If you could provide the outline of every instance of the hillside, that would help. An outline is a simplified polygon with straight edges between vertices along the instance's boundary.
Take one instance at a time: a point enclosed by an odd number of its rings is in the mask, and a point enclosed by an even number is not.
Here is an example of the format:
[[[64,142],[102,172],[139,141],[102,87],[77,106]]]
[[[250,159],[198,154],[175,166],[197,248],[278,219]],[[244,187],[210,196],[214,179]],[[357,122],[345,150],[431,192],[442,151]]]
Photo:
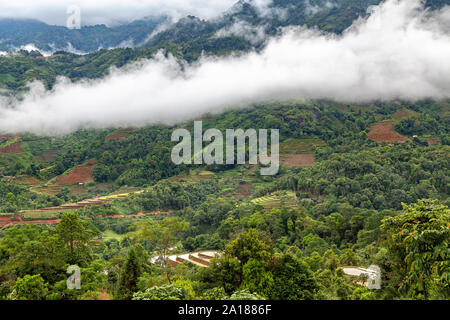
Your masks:
[[[317,275],[323,272],[330,259],[335,259],[333,270],[339,266],[367,264],[374,261],[368,251],[375,252],[379,264],[389,263],[379,256],[385,249],[379,227],[383,218],[395,215],[402,209],[401,203],[412,204],[422,198],[438,199],[448,205],[449,148],[448,127],[448,104],[425,101],[413,105],[401,102],[369,105],[344,105],[322,102],[281,103],[277,105],[262,105],[203,119],[204,127],[226,128],[237,122],[242,129],[273,127],[276,121],[281,133],[280,153],[281,167],[278,175],[263,177],[255,166],[174,166],[168,158],[170,148],[175,144],[169,141],[173,127],[151,127],[82,131],[60,138],[25,136],[3,136],[0,151],[0,171],[3,176],[0,182],[0,206],[3,243],[13,234],[12,226],[32,224],[36,228],[50,228],[68,213],[73,211],[97,228],[105,248],[111,246],[128,247],[127,242],[115,240],[130,237],[129,226],[140,221],[165,221],[168,216],[181,218],[190,224],[176,245],[178,254],[208,250],[223,250],[238,230],[256,229],[277,252],[293,246]],[[408,141],[373,141],[371,134],[377,124],[389,121],[396,124],[388,130],[400,130]],[[320,294],[335,298],[353,294],[358,287],[347,280],[347,293],[321,289]],[[95,254],[103,259],[104,268],[112,268],[110,258],[114,253],[95,248]],[[404,132],[402,123],[410,119],[420,120],[416,131]],[[374,297],[389,296],[388,291],[380,291]],[[320,268],[317,254],[325,255]],[[440,142],[429,145],[427,138]],[[313,161],[302,162],[307,154]],[[183,264],[172,271],[174,277]],[[192,122],[181,125],[192,129]],[[237,287],[224,287],[229,292]],[[101,285],[101,280],[95,280],[96,286]],[[202,289],[195,294],[207,294]]]

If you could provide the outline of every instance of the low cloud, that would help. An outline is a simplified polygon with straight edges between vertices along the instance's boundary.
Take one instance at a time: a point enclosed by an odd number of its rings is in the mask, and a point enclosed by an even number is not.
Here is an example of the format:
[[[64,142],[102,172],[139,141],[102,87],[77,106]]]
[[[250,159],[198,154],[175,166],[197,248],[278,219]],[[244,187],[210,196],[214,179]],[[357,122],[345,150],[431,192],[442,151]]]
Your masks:
[[[0,0],[0,18],[35,19],[45,22],[49,24],[65,26],[68,17],[67,10],[71,5],[79,6],[81,10],[81,21],[82,25],[89,25],[100,24],[113,25],[151,16],[157,16],[166,15],[176,19],[188,15],[194,15],[203,18],[213,18],[218,16],[234,4],[236,0],[127,0],[37,0]]]
[[[215,37],[220,38],[234,36],[244,39],[248,41],[253,45],[258,45],[262,43],[266,38],[266,33],[267,25],[260,25],[256,26],[252,25],[247,22],[242,20],[237,20],[232,25],[225,27],[221,29],[216,32]]]
[[[52,134],[69,133],[81,127],[103,128],[107,127],[163,123],[172,124],[191,119],[207,112],[218,113],[228,109],[266,101],[294,99],[330,99],[341,102],[368,102],[376,99],[385,100],[399,99],[414,100],[425,98],[445,99],[450,97],[450,31],[442,19],[446,19],[450,11],[449,6],[433,14],[424,10],[419,0],[390,0],[375,9],[369,18],[356,21],[353,26],[341,35],[330,34],[303,28],[284,29],[282,36],[271,39],[263,51],[223,58],[204,57],[192,65],[183,64],[172,57],[166,58],[161,53],[151,60],[138,63],[121,70],[112,70],[110,75],[100,80],[72,83],[66,79],[60,79],[52,91],[48,91],[38,82],[31,84],[31,91],[20,101],[0,102],[0,130],[9,133],[28,132]]]
[[[305,0],[305,13],[308,15],[313,15],[318,13],[326,9],[330,9],[336,6],[336,4],[330,1],[326,1],[325,3],[320,6],[316,4],[311,4],[310,0]]]

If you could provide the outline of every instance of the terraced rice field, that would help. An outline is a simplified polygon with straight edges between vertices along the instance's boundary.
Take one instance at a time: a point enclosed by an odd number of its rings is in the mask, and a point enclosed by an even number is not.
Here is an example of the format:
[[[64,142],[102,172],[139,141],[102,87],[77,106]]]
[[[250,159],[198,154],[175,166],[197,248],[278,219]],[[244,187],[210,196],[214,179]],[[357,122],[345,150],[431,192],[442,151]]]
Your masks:
[[[190,174],[189,175],[183,174],[171,177],[166,180],[170,181],[174,181],[181,182],[192,183],[205,180],[208,180],[215,176],[215,173],[210,171],[200,170],[191,170]]]
[[[296,196],[294,192],[290,191],[285,191],[287,192],[282,192],[276,193],[272,195],[269,195],[254,199],[251,202],[254,204],[258,204],[264,206],[265,209],[270,209],[279,207],[283,205],[287,207],[292,207],[297,206],[298,201]]]
[[[15,217],[11,215],[7,216],[0,216],[0,229],[10,226],[18,225],[33,224],[54,224],[59,223],[60,219],[48,219],[24,220],[19,214]]]
[[[125,138],[131,136],[131,134],[134,130],[134,128],[122,128],[124,129],[117,130],[117,131],[112,133],[105,138],[106,141],[116,140],[120,140]]]
[[[183,263],[188,262],[203,268],[209,267],[212,259],[221,254],[216,251],[202,251],[200,252],[196,252],[181,254],[171,255],[167,257],[168,261],[172,267],[176,267],[178,265]],[[151,258],[150,263],[157,264],[163,259],[159,256]]]

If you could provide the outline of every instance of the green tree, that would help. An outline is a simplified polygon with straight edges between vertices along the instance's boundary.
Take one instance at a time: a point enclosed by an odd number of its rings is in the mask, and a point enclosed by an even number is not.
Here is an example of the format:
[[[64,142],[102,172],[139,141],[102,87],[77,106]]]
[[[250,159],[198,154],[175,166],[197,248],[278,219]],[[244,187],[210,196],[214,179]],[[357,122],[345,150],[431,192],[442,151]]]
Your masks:
[[[217,259],[212,259],[211,266],[203,271],[203,280],[207,282],[216,283],[222,286],[224,290],[227,294],[231,294],[240,287],[242,280],[242,267],[240,263],[236,258],[226,254]]]
[[[151,287],[147,289],[143,292],[138,292],[133,295],[133,300],[189,300],[193,298],[189,293],[184,287],[171,284],[168,285]]]
[[[22,278],[18,278],[11,294],[10,295],[10,299],[15,300],[44,300],[47,295],[48,291],[48,287],[43,278],[38,274],[36,275],[26,275]]]
[[[393,270],[399,275],[398,284],[401,290],[407,293],[408,297],[425,299],[434,298],[441,298],[448,299],[450,291],[450,252],[449,248],[450,232],[450,209],[435,200],[425,199],[411,205],[403,204],[403,211],[400,215],[384,219],[381,227],[388,237],[387,245],[392,255]]]
[[[135,228],[134,237],[139,240],[149,241],[156,249],[163,261],[163,266],[169,283],[171,282],[170,275],[170,265],[168,262],[168,255],[169,251],[179,240],[178,235],[188,229],[189,223],[179,218],[175,217],[173,218],[166,218],[162,220],[146,220],[138,222],[134,225]]]
[[[120,277],[120,282],[119,286],[118,295],[121,299],[129,299],[133,297],[133,293],[138,292],[138,279],[142,272],[142,267],[141,262],[136,251],[135,247],[131,247],[128,252],[127,257],[124,268],[122,270]]]
[[[94,229],[89,226],[89,223],[80,219],[77,213],[71,212],[67,212],[62,215],[60,223],[57,225],[56,230],[59,240],[61,241],[66,258],[66,262],[70,264],[76,264],[80,266],[86,265],[89,261],[91,257],[90,240],[100,232],[95,228]]]
[[[104,165],[96,165],[94,169],[92,175],[95,181],[98,182],[106,182],[109,180],[110,174],[110,170]]]
[[[243,279],[241,287],[250,291],[250,292],[257,293],[263,296],[268,297],[272,289],[274,282],[272,272],[267,270],[266,268],[261,262],[254,259],[250,259],[243,267]]]
[[[307,300],[314,299],[319,287],[313,274],[308,265],[300,259],[289,253],[286,253],[281,256],[275,256],[273,270],[272,270],[274,282],[270,298],[278,300]]]
[[[264,264],[267,264],[270,258],[271,252],[271,248],[265,241],[261,240],[259,232],[255,229],[251,229],[248,231],[244,232],[239,235],[239,237],[226,246],[226,253],[238,259],[242,267],[251,259],[257,260]]]

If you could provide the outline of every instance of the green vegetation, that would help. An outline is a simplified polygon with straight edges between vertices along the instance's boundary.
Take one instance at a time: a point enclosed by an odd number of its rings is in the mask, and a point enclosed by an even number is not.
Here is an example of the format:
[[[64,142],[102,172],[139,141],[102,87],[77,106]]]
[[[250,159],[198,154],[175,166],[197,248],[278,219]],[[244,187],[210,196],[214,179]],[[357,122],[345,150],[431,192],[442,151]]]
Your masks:
[[[48,137],[27,134],[0,137],[0,299],[67,300],[126,299],[143,300],[176,299],[287,299],[298,300],[325,299],[360,300],[379,299],[450,299],[450,272],[449,239],[450,101],[421,100],[413,103],[406,101],[341,104],[328,101],[283,101],[254,105],[203,118],[203,129],[280,129],[280,153],[314,156],[311,166],[281,166],[277,176],[260,176],[259,165],[173,165],[170,153],[175,143],[170,141],[173,130],[182,127],[193,132],[193,121],[173,126],[156,125],[122,129],[82,130],[64,136]],[[48,89],[54,86],[57,76],[64,76],[74,81],[104,77],[112,66],[121,67],[141,59],[151,58],[160,49],[190,63],[203,54],[223,55],[262,48],[238,37],[217,38],[213,35],[239,18],[253,25],[267,25],[269,34],[275,35],[279,26],[300,25],[318,26],[322,30],[340,33],[359,16],[364,16],[368,5],[377,4],[381,0],[335,0],[336,5],[312,14],[305,14],[305,1],[273,0],[273,6],[290,9],[285,19],[260,17],[248,3],[240,3],[236,10],[213,22],[190,16],[169,27],[139,48],[100,50],[83,56],[64,52],[45,58],[36,52],[0,56],[0,86],[3,94],[21,96],[31,80],[41,80]],[[86,50],[90,50],[100,31],[107,42],[113,32],[115,40],[137,33],[137,40],[157,22],[148,21],[116,29],[97,26],[78,31],[87,34]],[[362,280],[344,274],[344,267],[367,267],[378,264],[382,273],[382,290],[368,290]],[[394,126],[394,130],[408,138],[403,144],[369,139],[372,125],[380,121]],[[195,254],[202,251],[219,252],[204,265],[166,259],[168,255]],[[81,290],[67,289],[67,267],[75,264],[81,268]],[[30,23],[16,35],[16,41],[26,41],[32,31],[29,26],[46,29],[45,25]],[[64,29],[54,29],[56,42],[68,35]],[[441,0],[431,0],[426,5],[436,8],[450,2]],[[39,47],[49,43],[44,31],[37,39]],[[310,0],[311,5],[323,5],[325,0]]]
[[[0,181],[1,219],[9,219],[17,224],[0,230],[0,297],[7,299],[197,299],[235,299],[241,297],[256,299],[449,299],[448,277],[450,273],[448,251],[449,210],[448,187],[449,165],[448,127],[441,116],[446,112],[447,102],[422,101],[416,104],[339,105],[323,102],[296,102],[254,106],[245,110],[230,111],[202,122],[205,128],[280,128],[282,148],[287,152],[312,152],[317,162],[309,167],[281,167],[278,176],[259,176],[258,166],[172,166],[169,157],[173,143],[169,141],[172,128],[157,126],[133,129],[125,140],[105,140],[112,130],[83,130],[67,136],[55,138],[42,137],[39,143],[30,142],[14,168],[4,167],[14,174],[26,174],[31,163],[38,167],[30,175],[38,179],[42,189],[16,182],[11,176]],[[361,134],[377,121],[395,118],[400,114],[420,118],[435,119],[439,144],[428,145],[412,140],[402,144],[377,144]],[[52,188],[60,175],[90,160],[97,159],[93,167],[102,166],[109,186],[96,198],[100,182],[91,182],[81,187],[92,191],[90,198],[107,201],[78,209],[75,214],[69,210],[35,210],[84,199],[70,194],[75,185],[68,184],[64,191],[52,196],[45,193],[45,187]],[[217,249],[222,254],[211,261],[209,269],[184,262],[174,266],[166,261],[152,264],[150,257],[194,252]],[[382,290],[369,290],[341,271],[346,266],[368,266],[372,264],[380,266],[383,278]],[[75,263],[81,266],[82,290],[68,290],[65,282],[67,265]],[[61,145],[57,157],[46,162],[46,171],[36,160],[40,147],[48,150]],[[60,224],[20,225],[27,221],[61,219]],[[30,296],[24,295],[20,288],[29,288]],[[192,130],[192,122],[182,125]]]
[[[280,153],[288,153],[297,154],[306,153],[314,151],[316,147],[321,147],[326,146],[326,142],[325,144],[322,140],[316,139],[287,139],[279,146]]]

